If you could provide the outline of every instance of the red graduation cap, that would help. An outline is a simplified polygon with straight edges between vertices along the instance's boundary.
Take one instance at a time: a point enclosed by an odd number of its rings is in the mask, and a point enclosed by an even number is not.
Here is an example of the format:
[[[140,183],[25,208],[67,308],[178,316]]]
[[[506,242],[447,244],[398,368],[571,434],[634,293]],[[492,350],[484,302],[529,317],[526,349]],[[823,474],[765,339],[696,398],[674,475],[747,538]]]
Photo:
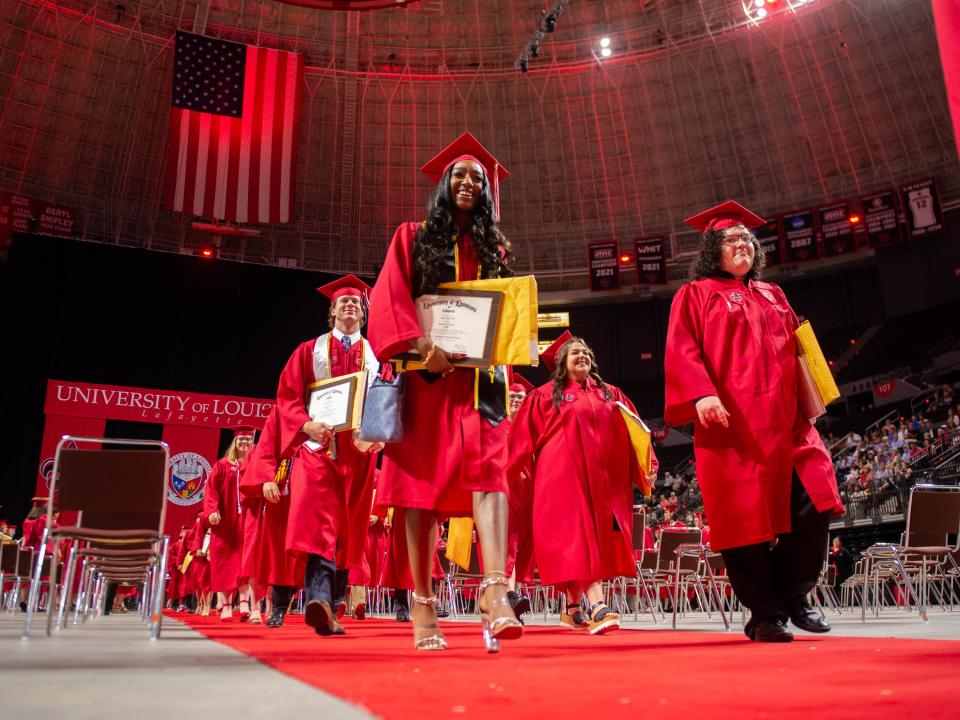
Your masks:
[[[248,425],[238,425],[231,428],[234,432],[234,437],[244,436],[248,436],[252,437],[255,435],[256,429],[255,427]]]
[[[512,373],[511,383],[509,387],[509,392],[514,393],[522,392],[528,395],[535,387],[525,378],[517,372]]]
[[[556,366],[557,356],[564,345],[574,337],[569,330],[565,330],[550,346],[540,353],[540,357],[548,371],[552,374],[555,370]]]
[[[750,229],[762,226],[767,222],[762,218],[733,200],[722,203],[702,212],[685,219],[684,222],[702,233],[711,230],[722,230],[735,225],[742,225]]]
[[[338,298],[347,295],[352,295],[357,296],[366,301],[372,288],[360,279],[354,275],[350,274],[337,279],[331,282],[317,288],[317,291],[323,294],[329,298],[334,303]]]
[[[491,153],[469,132],[464,132],[433,158],[421,167],[421,171],[435,183],[439,182],[447,170],[459,161],[468,160],[473,160],[483,167],[486,180],[490,185],[494,203],[493,213],[495,221],[499,221],[500,190],[500,182],[510,175]]]

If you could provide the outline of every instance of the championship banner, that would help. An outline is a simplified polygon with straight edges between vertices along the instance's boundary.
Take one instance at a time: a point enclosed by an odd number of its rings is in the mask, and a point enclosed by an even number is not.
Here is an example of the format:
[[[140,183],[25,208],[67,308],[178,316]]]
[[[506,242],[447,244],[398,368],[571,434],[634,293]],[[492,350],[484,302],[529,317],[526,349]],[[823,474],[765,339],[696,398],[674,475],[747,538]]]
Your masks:
[[[900,186],[901,201],[904,208],[908,237],[912,240],[941,233],[946,229],[936,181],[932,178]]]
[[[850,222],[851,209],[849,201],[844,201],[817,208],[820,232],[826,257],[832,257],[852,252],[856,249],[852,224]]]
[[[781,239],[780,224],[779,219],[774,219],[755,229],[754,233],[765,256],[765,263],[766,267],[772,267],[782,263]]]
[[[902,227],[898,219],[898,212],[896,196],[893,190],[885,190],[860,197],[864,215],[864,223],[869,247],[875,248],[895,244],[903,241]]]
[[[9,245],[13,232],[18,231],[65,237],[71,236],[76,224],[76,211],[71,208],[55,205],[9,192],[2,192],[0,196],[0,248]]]
[[[80,416],[132,421],[225,428],[244,423],[261,429],[274,404],[272,400],[106,385],[102,385],[56,380],[48,380],[44,412],[48,415]]]
[[[656,285],[662,285],[667,283],[665,252],[665,242],[662,236],[635,239],[634,241],[639,284]]]
[[[202,509],[205,486],[217,457],[219,446],[220,430],[215,428],[174,425],[165,425],[162,438],[170,447],[170,473],[167,483],[167,509],[164,531],[174,540],[182,525],[192,526],[197,513]]]
[[[810,211],[799,211],[785,214],[781,216],[786,242],[786,258],[788,262],[800,262],[815,259],[819,256],[815,237],[814,222],[814,214]]]
[[[616,289],[620,289],[620,279],[618,259],[618,247],[616,242],[589,244],[588,251],[591,291],[598,291]]]

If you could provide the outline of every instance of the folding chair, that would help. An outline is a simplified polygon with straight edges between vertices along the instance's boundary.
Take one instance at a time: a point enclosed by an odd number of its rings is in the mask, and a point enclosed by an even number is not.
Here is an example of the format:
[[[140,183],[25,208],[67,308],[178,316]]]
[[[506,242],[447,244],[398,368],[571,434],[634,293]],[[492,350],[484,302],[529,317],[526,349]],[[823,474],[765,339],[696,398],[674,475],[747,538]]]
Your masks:
[[[634,593],[635,597],[634,620],[639,620],[640,600],[640,593],[642,588],[643,596],[655,624],[660,624],[660,619],[657,615],[658,603],[653,602],[655,593],[651,593],[647,580],[655,583],[654,574],[656,568],[648,567],[649,561],[657,559],[655,553],[647,550],[645,546],[646,514],[645,510],[641,508],[633,517],[633,547],[635,560],[636,574],[634,581]]]
[[[107,582],[143,580],[144,618],[149,622],[151,639],[157,639],[160,633],[169,538],[163,534],[169,466],[169,448],[164,442],[64,436],[57,445],[47,511],[47,523],[34,564],[23,635],[28,638],[39,598],[39,589],[48,540],[53,542],[50,558],[47,634],[51,633],[56,611],[58,628],[62,626],[69,604],[78,557],[85,557],[84,573],[96,572],[96,584],[101,602]],[[72,540],[59,607],[57,602],[58,552],[62,542]],[[53,503],[56,496],[61,510],[78,512],[76,525],[53,528]],[[89,588],[89,577],[83,577],[80,583]]]
[[[960,486],[947,486],[919,484],[911,488],[908,504],[906,528],[901,544],[883,543],[875,544],[866,551],[861,613],[861,620],[865,623],[871,578],[874,582],[873,598],[875,609],[875,615],[879,615],[881,598],[878,581],[881,570],[887,569],[896,581],[901,582],[907,593],[907,604],[912,601],[924,623],[928,620],[926,609],[929,601],[929,583],[930,569],[938,567],[941,563],[948,564],[954,570],[958,569],[954,556],[960,546]],[[919,593],[914,586],[913,578],[919,578]]]

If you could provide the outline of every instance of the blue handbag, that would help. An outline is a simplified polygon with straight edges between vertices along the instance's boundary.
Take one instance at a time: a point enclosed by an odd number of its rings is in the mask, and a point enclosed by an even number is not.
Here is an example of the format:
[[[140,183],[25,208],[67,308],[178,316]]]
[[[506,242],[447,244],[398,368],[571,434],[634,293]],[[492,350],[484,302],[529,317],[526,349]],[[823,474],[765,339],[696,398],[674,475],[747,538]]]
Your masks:
[[[377,376],[366,392],[359,435],[360,440],[370,442],[395,443],[403,440],[403,398],[404,374],[398,372],[392,380],[386,380]]]

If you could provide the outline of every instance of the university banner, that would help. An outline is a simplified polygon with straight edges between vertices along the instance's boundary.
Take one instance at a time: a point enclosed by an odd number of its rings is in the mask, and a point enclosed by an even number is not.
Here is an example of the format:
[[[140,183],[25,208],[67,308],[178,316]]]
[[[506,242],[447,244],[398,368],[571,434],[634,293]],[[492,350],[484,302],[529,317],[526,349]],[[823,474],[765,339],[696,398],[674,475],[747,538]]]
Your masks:
[[[639,284],[662,285],[667,283],[665,251],[665,242],[662,236],[635,239],[635,251]]]
[[[864,224],[867,236],[868,246],[875,248],[895,244],[903,241],[902,227],[898,219],[898,211],[896,195],[892,189],[873,193],[860,197],[864,215]]]
[[[64,435],[97,438],[103,437],[106,421],[102,418],[81,417],[47,414],[45,422],[34,496],[48,496],[53,476],[53,469],[57,444]]]
[[[781,218],[786,242],[786,262],[798,262],[816,259],[819,255],[815,235],[814,216],[811,211],[806,210],[783,214]]]
[[[272,400],[106,385],[56,380],[48,380],[44,412],[48,415],[79,416],[164,424],[174,424],[226,428],[240,424],[247,424],[261,429],[274,403]]]
[[[851,209],[849,201],[842,201],[818,208],[817,212],[821,237],[825,256],[832,257],[852,252],[856,249],[853,230],[853,226],[850,222]]]
[[[782,263],[782,257],[780,223],[778,219],[773,219],[753,231],[765,256],[765,263],[766,267],[772,267]]]
[[[205,486],[218,455],[220,432],[217,428],[177,425],[165,425],[162,438],[170,447],[170,472],[167,482],[167,510],[164,530],[174,541],[181,525],[191,526],[197,514],[202,508]]]
[[[598,243],[589,245],[588,254],[591,290],[596,291],[616,289],[620,287],[618,248],[616,241],[606,243]]]

